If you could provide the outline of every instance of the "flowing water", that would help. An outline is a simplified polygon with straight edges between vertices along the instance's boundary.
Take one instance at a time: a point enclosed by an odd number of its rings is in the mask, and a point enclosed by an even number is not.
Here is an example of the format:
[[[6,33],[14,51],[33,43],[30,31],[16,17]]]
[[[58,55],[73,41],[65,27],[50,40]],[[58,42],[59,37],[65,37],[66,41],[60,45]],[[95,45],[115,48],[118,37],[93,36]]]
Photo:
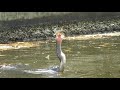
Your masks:
[[[56,44],[55,41],[46,43],[40,43],[39,46],[35,47],[19,49],[15,49],[11,50],[0,51],[0,78],[120,78],[120,36],[115,36],[113,37],[97,39],[79,40],[63,40],[62,47],[63,52],[66,54],[67,61],[66,64],[65,69],[63,73],[58,73],[51,70],[50,68],[56,67],[60,63],[57,57],[55,52],[56,48]]]

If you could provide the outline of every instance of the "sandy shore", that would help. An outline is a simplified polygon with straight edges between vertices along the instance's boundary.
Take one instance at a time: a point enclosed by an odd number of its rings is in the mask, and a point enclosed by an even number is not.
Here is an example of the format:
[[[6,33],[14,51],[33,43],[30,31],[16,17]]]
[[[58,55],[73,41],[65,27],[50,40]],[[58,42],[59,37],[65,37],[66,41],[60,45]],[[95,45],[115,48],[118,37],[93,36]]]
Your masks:
[[[105,38],[109,38],[113,36],[120,36],[120,32],[113,32],[115,33],[111,33],[97,34],[86,35],[82,35],[71,37],[65,37],[65,40],[83,40],[94,39]]]
[[[7,44],[0,44],[0,51],[8,50],[15,49],[26,48],[35,47],[40,45],[40,43],[45,43],[47,42],[37,41],[35,42],[19,42]],[[105,38],[109,38],[113,36],[120,36],[120,32],[113,32],[115,33],[111,33],[97,34],[87,35],[83,35],[71,37],[66,37],[63,39],[68,40],[83,40],[96,39]]]
[[[27,48],[34,47],[38,46],[38,43],[32,42],[15,42],[17,43],[4,44],[0,44],[0,51],[7,50],[14,49]]]

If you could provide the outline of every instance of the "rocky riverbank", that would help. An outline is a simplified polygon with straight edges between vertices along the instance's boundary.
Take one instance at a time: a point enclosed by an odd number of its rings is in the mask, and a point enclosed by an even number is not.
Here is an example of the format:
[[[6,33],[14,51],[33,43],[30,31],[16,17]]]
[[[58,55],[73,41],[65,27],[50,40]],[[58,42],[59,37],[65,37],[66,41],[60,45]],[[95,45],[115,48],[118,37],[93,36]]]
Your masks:
[[[77,17],[69,16],[68,18],[67,14],[64,18],[51,17],[39,19],[39,18],[28,20],[21,20],[5,21],[1,21],[0,28],[0,43],[6,43],[22,41],[34,41],[46,39],[50,39],[54,38],[54,33],[59,30],[63,30],[66,36],[74,36],[81,35],[96,34],[101,33],[116,32],[120,32],[120,16],[107,16],[95,17],[91,17],[85,18],[87,17],[83,17],[75,16]]]

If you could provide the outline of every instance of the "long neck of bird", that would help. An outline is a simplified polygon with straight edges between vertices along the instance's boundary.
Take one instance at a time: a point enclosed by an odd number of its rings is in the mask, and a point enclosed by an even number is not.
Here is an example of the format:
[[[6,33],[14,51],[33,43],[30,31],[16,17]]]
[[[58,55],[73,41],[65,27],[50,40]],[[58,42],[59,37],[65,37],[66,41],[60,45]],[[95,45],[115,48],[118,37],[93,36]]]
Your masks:
[[[56,48],[57,54],[61,54],[62,50],[61,48],[62,40],[61,36],[58,36],[56,39]]]
[[[61,47],[61,43],[56,42],[58,43],[56,43],[56,48],[57,54],[61,54],[62,50]]]
[[[62,41],[61,35],[60,37],[59,35],[56,39],[56,49],[57,55],[60,61],[60,64],[59,71],[62,72],[64,71],[64,65],[65,63],[63,54],[64,54],[62,51],[61,47]]]

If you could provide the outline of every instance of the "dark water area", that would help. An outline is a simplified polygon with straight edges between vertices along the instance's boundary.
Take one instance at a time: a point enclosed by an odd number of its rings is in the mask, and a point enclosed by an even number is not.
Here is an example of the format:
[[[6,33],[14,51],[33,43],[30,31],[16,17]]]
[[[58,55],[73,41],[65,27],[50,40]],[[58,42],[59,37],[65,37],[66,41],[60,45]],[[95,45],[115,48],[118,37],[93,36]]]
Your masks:
[[[55,53],[56,48],[55,41],[46,43],[40,43],[39,46],[30,48],[19,49],[3,51],[0,51],[0,78],[120,78],[120,37],[118,36],[113,36],[115,37],[107,38],[96,39],[82,40],[64,40],[62,44],[62,49],[66,56],[67,60],[64,72],[63,73],[59,73],[51,71],[49,68],[57,66],[60,63],[56,55],[56,51]]]

